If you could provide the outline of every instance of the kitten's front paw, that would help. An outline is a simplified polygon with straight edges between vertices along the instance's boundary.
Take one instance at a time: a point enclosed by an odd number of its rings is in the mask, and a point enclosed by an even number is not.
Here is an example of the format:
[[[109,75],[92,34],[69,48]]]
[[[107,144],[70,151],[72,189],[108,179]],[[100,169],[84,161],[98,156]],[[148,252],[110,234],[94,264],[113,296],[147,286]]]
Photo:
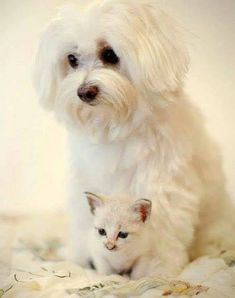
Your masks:
[[[108,276],[104,279],[107,280],[105,279],[110,280],[111,280],[122,283],[128,282],[130,280],[130,276],[121,275],[117,274],[112,274]]]

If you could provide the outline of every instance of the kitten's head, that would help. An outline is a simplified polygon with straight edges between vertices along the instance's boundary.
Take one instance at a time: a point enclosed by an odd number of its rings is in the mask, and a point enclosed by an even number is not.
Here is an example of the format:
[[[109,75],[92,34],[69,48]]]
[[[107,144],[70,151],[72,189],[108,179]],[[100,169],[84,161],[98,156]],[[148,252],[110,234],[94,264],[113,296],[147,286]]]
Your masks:
[[[137,239],[144,230],[145,224],[150,217],[151,211],[151,201],[146,199],[139,199],[135,201],[129,197],[122,197],[108,198],[90,193],[86,193],[91,212],[94,216],[94,227],[96,230],[97,236],[107,249],[111,251],[118,250],[128,246]]]

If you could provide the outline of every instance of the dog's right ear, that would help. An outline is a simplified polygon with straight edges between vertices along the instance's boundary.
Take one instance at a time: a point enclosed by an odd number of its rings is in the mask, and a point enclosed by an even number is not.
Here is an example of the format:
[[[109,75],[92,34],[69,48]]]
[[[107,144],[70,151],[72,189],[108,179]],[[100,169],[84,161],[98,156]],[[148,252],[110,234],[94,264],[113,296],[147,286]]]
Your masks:
[[[90,208],[91,213],[94,214],[95,214],[95,210],[98,208],[103,206],[104,204],[104,199],[101,197],[95,194],[89,192],[85,192],[85,194],[87,198]]]
[[[43,34],[41,38],[35,60],[33,76],[35,88],[39,95],[41,104],[47,109],[52,110],[54,106],[55,99],[57,95],[58,89],[65,72],[63,62],[60,57],[61,45],[61,25],[58,19],[51,22]]]

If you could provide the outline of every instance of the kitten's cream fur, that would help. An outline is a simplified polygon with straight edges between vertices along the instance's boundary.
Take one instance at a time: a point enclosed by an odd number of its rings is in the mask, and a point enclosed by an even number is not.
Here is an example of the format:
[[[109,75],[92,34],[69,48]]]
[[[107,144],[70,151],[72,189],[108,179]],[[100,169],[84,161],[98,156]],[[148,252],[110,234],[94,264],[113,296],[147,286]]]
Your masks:
[[[130,273],[131,279],[136,279],[147,276],[158,274],[158,276],[171,276],[178,273],[178,267],[174,269],[171,265],[174,254],[170,258],[166,258],[165,251],[165,246],[171,246],[175,239],[174,232],[170,231],[167,217],[162,213],[161,206],[152,206],[151,201],[144,199],[136,200],[127,196],[118,196],[110,197],[98,196],[87,192],[87,196],[93,216],[93,223],[88,234],[88,249],[93,263],[98,272],[105,275],[119,273]],[[124,240],[117,236],[119,232],[127,232],[128,236]],[[105,235],[99,235],[99,229],[105,230]]]

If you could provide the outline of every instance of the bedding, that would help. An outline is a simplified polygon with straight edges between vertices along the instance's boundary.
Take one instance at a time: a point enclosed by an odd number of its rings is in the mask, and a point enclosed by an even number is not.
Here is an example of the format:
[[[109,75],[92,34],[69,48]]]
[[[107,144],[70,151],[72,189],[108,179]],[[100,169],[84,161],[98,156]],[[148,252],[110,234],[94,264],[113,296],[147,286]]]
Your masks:
[[[200,258],[189,264],[177,278],[170,280],[155,278],[146,278],[136,281],[131,281],[124,277],[115,275],[103,277],[99,275],[93,270],[86,270],[71,262],[65,260],[65,250],[67,243],[66,235],[68,218],[61,212],[18,216],[4,214],[0,215],[0,297],[7,298],[13,297],[22,298],[34,297],[51,298],[71,298],[84,297],[89,298],[142,297],[147,298],[170,297],[196,297],[229,298],[235,298],[235,252],[229,251],[223,251],[220,255],[215,257],[207,256]]]

